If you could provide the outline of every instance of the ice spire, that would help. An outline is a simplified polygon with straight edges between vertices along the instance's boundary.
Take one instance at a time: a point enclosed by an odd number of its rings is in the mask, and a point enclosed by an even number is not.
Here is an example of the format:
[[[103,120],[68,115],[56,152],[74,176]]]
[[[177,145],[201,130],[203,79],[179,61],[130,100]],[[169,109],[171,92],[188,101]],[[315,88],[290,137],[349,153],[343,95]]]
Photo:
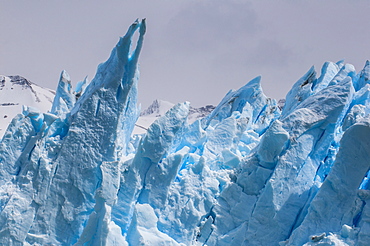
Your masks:
[[[94,195],[102,180],[102,174],[101,170],[103,163],[110,163],[115,169],[119,169],[119,160],[126,152],[126,146],[139,113],[136,104],[137,100],[138,58],[142,45],[145,28],[145,20],[137,21],[131,25],[126,35],[122,37],[112,52],[108,61],[100,65],[92,82],[74,106],[74,96],[71,92],[69,76],[63,70],[57,92],[57,96],[54,102],[52,112],[58,114],[62,112],[61,117],[43,117],[37,127],[45,125],[44,130],[35,135],[36,128],[28,130],[35,123],[30,124],[29,116],[25,115],[23,120],[27,131],[22,131],[28,135],[26,147],[16,162],[14,173],[12,163],[1,172],[3,177],[9,178],[14,177],[14,184],[10,182],[3,186],[3,190],[9,189],[14,185],[13,196],[1,201],[0,225],[3,229],[0,234],[0,244],[21,244],[25,241],[42,245],[49,244],[73,245],[77,241],[84,229],[80,226],[86,223],[96,204],[105,205],[102,197]],[[134,52],[130,52],[133,34],[139,29],[139,39]],[[21,227],[14,222],[19,220],[26,214]],[[23,201],[20,205],[15,197],[19,197]],[[100,215],[104,217],[101,210],[96,208]],[[51,126],[46,128],[47,122]]]
[[[59,115],[63,113],[67,113],[71,110],[75,103],[75,98],[71,90],[72,89],[70,76],[69,75],[64,69],[61,73],[59,82],[54,99],[51,110],[51,113],[54,114]]]

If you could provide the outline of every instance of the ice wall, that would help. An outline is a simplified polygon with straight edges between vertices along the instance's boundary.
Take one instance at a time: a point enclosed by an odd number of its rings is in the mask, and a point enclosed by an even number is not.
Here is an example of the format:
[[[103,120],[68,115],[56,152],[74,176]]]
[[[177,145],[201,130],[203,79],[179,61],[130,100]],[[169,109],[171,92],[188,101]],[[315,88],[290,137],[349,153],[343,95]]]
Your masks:
[[[86,79],[72,91],[69,75],[63,70],[51,111],[43,114],[31,107],[25,107],[23,113],[14,118],[0,144],[0,244],[5,245],[323,245],[367,245],[370,238],[370,184],[368,176],[370,165],[370,108],[369,61],[358,74],[351,64],[326,62],[323,66],[319,77],[313,67],[295,83],[287,95],[285,105],[281,110],[274,99],[266,97],[262,91],[259,76],[238,90],[229,92],[209,116],[188,125],[189,102],[179,103],[151,125],[144,135],[130,136],[139,114],[137,101],[138,60],[146,28],[144,19],[132,24],[125,36],[120,39],[107,61],[99,66],[95,77],[89,84]],[[136,44],[131,40],[137,31],[139,36]]]

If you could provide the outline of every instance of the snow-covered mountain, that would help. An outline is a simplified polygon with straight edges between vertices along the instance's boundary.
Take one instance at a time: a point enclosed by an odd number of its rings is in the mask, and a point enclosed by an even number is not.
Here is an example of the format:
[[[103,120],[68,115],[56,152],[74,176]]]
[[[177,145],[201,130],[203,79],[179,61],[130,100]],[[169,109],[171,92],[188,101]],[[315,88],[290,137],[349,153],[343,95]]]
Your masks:
[[[154,100],[152,104],[146,109],[142,111],[134,127],[133,134],[142,134],[146,132],[151,124],[160,117],[164,116],[166,112],[172,108],[176,104],[162,100]],[[216,107],[212,105],[208,105],[203,107],[198,108],[190,107],[189,112],[188,119],[188,123],[191,124],[195,121],[202,118],[206,117]]]
[[[41,87],[20,76],[4,76],[0,75],[0,139],[1,139],[7,127],[11,121],[17,114],[22,113],[22,106],[24,105],[33,107],[38,109],[42,112],[46,112],[50,110],[51,106],[55,93],[54,91]]]
[[[137,105],[138,60],[145,32],[145,21],[136,21],[120,40],[105,63],[99,65],[96,76],[86,88],[74,93],[70,88],[67,77],[62,74],[50,114],[27,108],[12,121],[0,145],[0,245],[246,245],[361,245],[370,245],[370,184],[369,180],[370,154],[370,62],[366,62],[364,69],[358,72],[349,64],[328,62],[323,65],[319,77],[313,67],[295,83],[283,102],[265,97],[260,84],[260,77],[255,78],[239,89],[228,93],[206,118],[188,122],[190,107],[188,102],[176,104],[151,124],[144,135],[131,135],[140,114]],[[159,106],[147,111],[148,115],[163,113],[163,108]],[[135,50],[130,49],[135,31],[139,33]]]

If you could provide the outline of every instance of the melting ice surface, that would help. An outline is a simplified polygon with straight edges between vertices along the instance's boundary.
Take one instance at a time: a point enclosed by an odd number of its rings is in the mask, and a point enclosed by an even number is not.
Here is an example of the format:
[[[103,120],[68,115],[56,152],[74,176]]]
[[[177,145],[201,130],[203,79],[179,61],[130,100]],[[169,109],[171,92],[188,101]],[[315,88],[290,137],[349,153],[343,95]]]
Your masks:
[[[73,92],[67,72],[63,72],[50,113],[42,113],[30,107],[25,107],[23,113],[15,117],[9,126],[0,145],[0,245],[370,245],[370,195],[368,177],[370,162],[370,63],[366,63],[365,68],[358,74],[350,64],[326,62],[318,77],[313,67],[297,81],[287,96],[285,105],[281,111],[275,100],[266,97],[261,90],[260,78],[255,78],[237,91],[230,91],[208,117],[188,124],[189,102],[177,104],[151,125],[144,135],[130,136],[139,114],[137,103],[138,59],[145,32],[145,20],[135,22],[113,50],[109,59],[98,67],[97,74],[89,85],[85,79]],[[135,49],[130,48],[135,31],[140,34]]]

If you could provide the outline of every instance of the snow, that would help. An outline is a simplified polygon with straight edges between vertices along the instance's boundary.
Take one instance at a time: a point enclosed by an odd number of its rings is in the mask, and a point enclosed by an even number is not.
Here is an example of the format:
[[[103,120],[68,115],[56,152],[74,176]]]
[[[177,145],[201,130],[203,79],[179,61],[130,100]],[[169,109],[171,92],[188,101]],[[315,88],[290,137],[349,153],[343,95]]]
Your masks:
[[[140,114],[137,104],[138,60],[146,28],[145,20],[137,20],[129,28],[125,36],[121,38],[106,62],[99,65],[96,75],[89,84],[86,77],[73,91],[68,73],[62,71],[54,100],[47,112],[31,104],[32,95],[42,94],[41,88],[31,90],[23,108],[12,120],[0,144],[0,245],[251,245],[368,245],[370,238],[370,193],[369,189],[370,125],[369,61],[360,73],[350,64],[325,62],[318,77],[314,67],[295,83],[285,99],[278,102],[265,96],[261,87],[261,76],[253,79],[239,89],[229,91],[217,107],[192,108],[189,102],[175,104],[158,100]],[[30,87],[13,82],[19,79],[2,76],[2,90]],[[138,32],[136,47],[131,39]]]
[[[52,90],[46,89],[35,84],[19,76],[11,76],[9,77],[0,75],[0,119],[0,138],[3,136],[8,126],[11,121],[17,114],[21,114],[23,105],[32,107],[37,108],[42,112],[47,112],[50,110],[53,99],[55,94]]]

